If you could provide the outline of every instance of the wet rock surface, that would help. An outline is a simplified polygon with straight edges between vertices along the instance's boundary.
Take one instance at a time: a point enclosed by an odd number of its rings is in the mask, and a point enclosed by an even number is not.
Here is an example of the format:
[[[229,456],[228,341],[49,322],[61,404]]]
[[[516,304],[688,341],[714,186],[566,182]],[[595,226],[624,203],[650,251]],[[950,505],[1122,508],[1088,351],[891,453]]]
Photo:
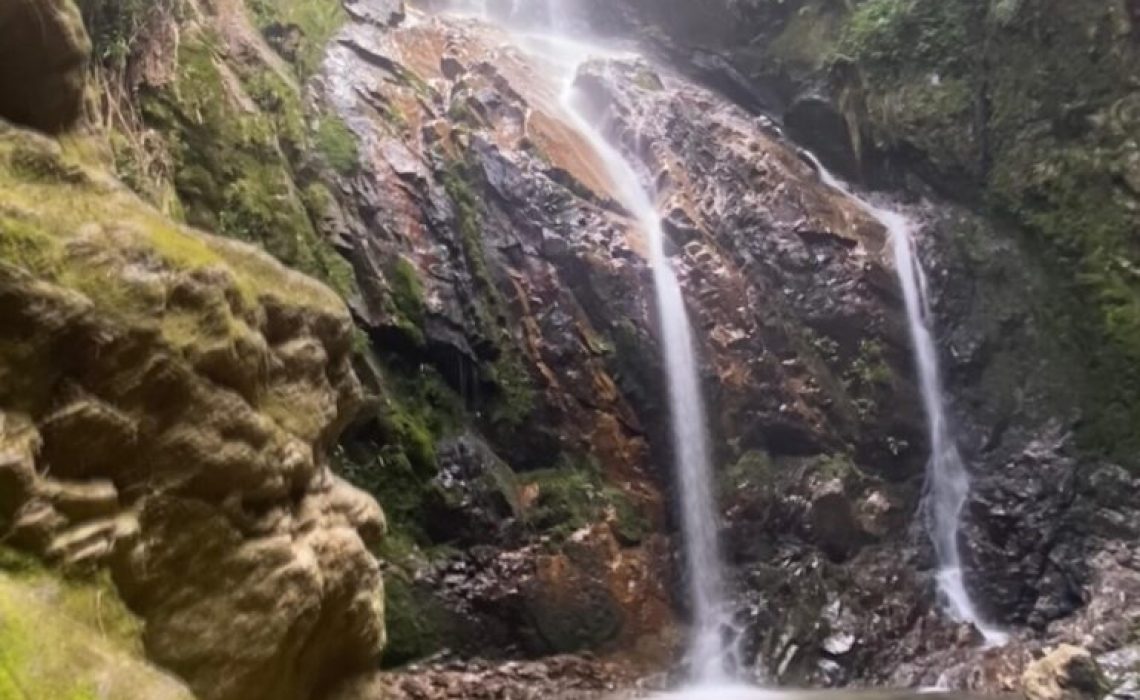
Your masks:
[[[550,449],[584,449],[651,527],[670,517],[658,493],[671,482],[651,285],[640,236],[620,208],[605,170],[571,126],[551,74],[567,69],[527,54],[497,29],[469,20],[423,17],[390,31],[355,23],[336,39],[321,79],[322,97],[362,139],[361,173],[341,182],[346,240],[365,292],[355,310],[376,336],[423,355],[483,418],[472,425],[474,437],[440,443],[440,476],[456,531],[436,533],[437,541],[480,543],[467,554],[414,570],[413,578],[472,633],[505,655],[636,648],[662,659],[674,642],[661,625],[683,582],[669,592],[660,587],[674,569],[659,540],[630,531],[628,507],[617,503],[602,526],[528,542],[553,490],[540,473]],[[699,87],[638,61],[590,62],[574,78],[591,114],[657,185],[669,246],[702,340],[703,373],[713,412],[736,575],[750,602],[749,665],[791,655],[813,681],[820,653],[845,659],[848,678],[870,651],[844,628],[877,618],[895,635],[929,609],[930,583],[907,569],[922,559],[919,533],[906,530],[918,496],[925,442],[885,232],[850,201],[820,183],[818,174],[771,126]],[[518,357],[536,393],[522,432],[493,417],[505,387],[489,369],[511,355]],[[393,270],[410,263],[422,286],[423,316],[410,319],[391,296]],[[880,573],[916,597],[898,605],[874,594]],[[821,570],[834,577],[811,603],[789,604]],[[839,602],[841,589],[854,576],[867,587]],[[831,606],[835,630],[807,620]],[[486,473],[504,474],[514,488],[487,487]],[[781,641],[785,623],[806,626]]]

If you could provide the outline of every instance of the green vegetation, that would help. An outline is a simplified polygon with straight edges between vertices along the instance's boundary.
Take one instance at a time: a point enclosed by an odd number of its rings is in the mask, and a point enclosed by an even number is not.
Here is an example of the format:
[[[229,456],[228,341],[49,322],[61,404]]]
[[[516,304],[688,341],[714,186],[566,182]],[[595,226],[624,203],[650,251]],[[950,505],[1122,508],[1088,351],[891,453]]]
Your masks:
[[[390,569],[385,578],[385,621],[388,639],[381,662],[384,667],[390,668],[399,666],[435,653],[447,643],[449,635],[446,615],[430,593],[416,586],[407,573],[398,569]]]
[[[91,40],[95,57],[104,67],[114,70],[123,70],[151,18],[166,12],[172,12],[180,9],[180,0],[76,0]]]
[[[536,405],[536,394],[528,363],[517,348],[511,345],[501,349],[500,357],[485,370],[487,374],[498,390],[491,414],[492,423],[508,428],[521,427],[532,414]]]
[[[387,310],[392,317],[394,324],[408,336],[417,347],[425,345],[422,327],[426,317],[426,308],[423,289],[416,266],[410,260],[399,256],[390,267],[387,274],[388,287]]]
[[[483,369],[485,376],[498,390],[491,414],[492,422],[509,429],[520,426],[535,409],[537,397],[527,361],[506,326],[506,304],[489,271],[483,246],[478,199],[469,182],[473,176],[462,162],[453,162],[443,174],[442,180],[455,208],[456,223],[469,272],[479,288],[479,298],[472,300],[473,308],[485,336],[497,348],[497,358]]]
[[[142,623],[128,611],[115,592],[109,577],[105,572],[93,577],[65,577],[47,570],[35,557],[0,546],[0,577],[7,577],[8,581],[19,580],[22,584],[40,587],[51,594],[52,607],[66,617],[98,630],[104,638],[126,651],[142,655]]]
[[[88,171],[54,142],[26,132],[0,129],[0,189],[5,193],[0,215],[0,275],[7,286],[52,285],[81,294],[92,303],[92,312],[110,327],[120,326],[160,333],[168,347],[193,361],[209,350],[233,348],[234,362],[259,363],[259,342],[248,325],[264,298],[271,297],[298,306],[336,315],[346,314],[343,303],[332,291],[312,279],[291,272],[256,248],[178,226],[98,171]],[[23,410],[43,410],[60,369],[51,359],[32,352],[35,345],[13,338],[0,340],[0,382],[12,389],[12,398]],[[262,402],[262,408],[315,440],[320,429],[319,411],[300,410],[288,397],[254,396],[251,391],[245,398]],[[170,287],[191,276],[210,281],[193,300],[166,306]],[[44,163],[58,161],[28,178],[28,162]],[[44,173],[57,172],[62,179],[52,182]],[[49,286],[37,293],[51,294]],[[243,392],[249,385],[234,388]]]
[[[1059,258],[1058,273],[1072,275],[1070,289],[1075,303],[1062,314],[1068,326],[1058,330],[1073,337],[1090,362],[1092,380],[1084,389],[1085,420],[1078,435],[1086,446],[1127,462],[1135,462],[1140,442],[1134,426],[1140,424],[1140,292],[1140,259],[1128,238],[1138,223],[1136,215],[1115,196],[1111,173],[1088,154],[1069,149],[1054,152],[1051,162],[1029,174],[1013,172],[1004,166],[995,170],[994,200],[1052,245]]]
[[[255,73],[249,82],[255,86],[254,97],[263,107],[276,106],[276,111],[250,113],[236,106],[227,91],[225,72],[229,70],[217,54],[214,38],[207,34],[184,36],[179,49],[179,72],[176,84],[160,93],[146,96],[142,109],[147,122],[166,135],[173,153],[175,186],[189,223],[259,245],[290,266],[324,280],[345,297],[356,288],[350,267],[318,233],[297,187],[282,145],[303,141],[301,110],[295,89],[265,69]]]
[[[833,49],[842,25],[843,16],[831,2],[810,2],[792,15],[778,36],[769,44],[767,52],[773,63],[796,72],[822,68],[832,57]]]
[[[490,304],[480,304],[479,308],[484,326],[494,326],[494,320],[491,315],[501,303],[501,297],[488,269],[483,247],[478,198],[469,182],[470,175],[464,163],[455,162],[444,172],[442,177],[445,188],[455,208],[456,225],[459,231],[465,259],[473,277],[488,297]]]
[[[207,22],[187,29],[176,44],[174,83],[156,90],[146,85],[136,98],[127,94],[134,86],[116,86],[148,38],[147,33],[164,21],[177,20],[183,6],[182,0],[79,0],[102,68],[111,76],[106,87],[107,133],[118,174],[127,184],[168,213],[196,226],[260,245],[287,265],[325,281],[344,297],[356,293],[353,271],[322,236],[318,226],[331,210],[331,199],[310,196],[316,174],[303,164],[310,153],[318,153],[332,170],[345,175],[357,167],[356,137],[333,115],[321,116],[310,130],[298,82],[315,72],[325,45],[346,18],[340,3],[317,0],[248,1],[251,17],[294,67],[267,57],[262,52],[230,53]]]
[[[319,67],[325,45],[346,20],[347,16],[340,2],[329,2],[325,0],[248,0],[247,5],[258,28],[269,37],[276,50],[293,64],[299,76],[303,79],[315,73]]]
[[[70,579],[48,572],[30,558],[0,546],[0,698],[57,698],[61,700],[95,700],[106,697],[134,700],[165,698],[172,700],[190,700],[190,693],[143,661],[140,622],[122,605],[107,578]]]
[[[846,480],[850,477],[860,475],[859,470],[850,455],[842,453],[833,453],[835,454],[822,455],[814,459],[812,471],[824,480],[838,479]]]
[[[416,266],[406,259],[401,257],[395,263],[391,276],[390,284],[395,303],[401,313],[417,323],[421,323],[425,313],[423,291]]]
[[[335,465],[346,478],[376,496],[385,510],[393,532],[402,533],[417,543],[427,547],[429,540],[423,531],[424,507],[438,469],[435,446],[438,441],[459,431],[463,418],[462,400],[449,388],[439,372],[426,365],[414,369],[398,364],[393,360],[381,365],[385,387],[383,402],[376,410],[367,441],[346,443],[335,456]]]
[[[320,285],[300,277],[290,276],[277,264],[251,250],[212,236],[185,230],[148,207],[131,194],[87,174],[87,168],[55,143],[17,130],[0,131],[0,187],[5,193],[5,205],[0,217],[0,244],[9,262],[14,261],[37,276],[82,291],[108,312],[152,316],[151,300],[143,283],[115,273],[127,255],[149,255],[153,261],[176,271],[222,266],[230,270],[237,286],[250,303],[264,294],[285,296],[299,303],[323,309],[342,309],[336,297]],[[70,245],[77,238],[83,238],[83,246]]]
[[[864,0],[851,4],[832,43],[822,42],[813,50],[830,54],[831,73],[845,116],[880,148],[912,160],[918,155],[925,169],[957,193],[972,188],[990,214],[1017,223],[1032,249],[1040,252],[1069,303],[1049,301],[1059,343],[1074,346],[1088,360],[1086,380],[1074,382],[1069,391],[1084,413],[1077,435],[1086,448],[1134,465],[1140,450],[1140,398],[1140,258],[1133,234],[1140,222],[1140,181],[1134,136],[1140,126],[1133,87],[1139,77],[1138,49],[1119,9],[1093,0],[1058,2],[1035,8],[1015,0],[987,3],[976,0]],[[793,35],[796,21],[790,21],[783,35]],[[807,2],[817,15],[824,4]]]
[[[349,175],[357,168],[359,155],[355,136],[341,119],[333,115],[326,115],[321,117],[316,133],[317,146],[332,168],[342,175]]]
[[[969,43],[968,30],[971,8],[970,0],[866,0],[858,4],[851,14],[842,33],[839,48],[841,52],[859,61],[862,66],[898,73],[912,66],[918,66],[926,70],[940,70],[950,74],[958,74],[968,69],[975,58],[961,49]]]
[[[882,389],[890,386],[893,378],[892,372],[885,359],[883,346],[878,341],[863,339],[860,343],[858,354],[851,363],[844,377],[844,385],[849,392],[854,389],[864,396],[874,393],[876,389]]]
[[[590,457],[562,454],[554,468],[523,474],[520,479],[535,484],[538,488],[538,499],[527,513],[527,524],[543,533],[551,535],[556,542],[564,539],[583,527],[608,520],[607,516],[612,516],[615,535],[626,544],[641,542],[649,528],[649,522],[623,491],[605,483],[597,461]]]
[[[721,473],[721,490],[723,494],[727,495],[750,489],[765,489],[773,483],[775,468],[770,457],[766,452],[759,450],[748,450],[736,462],[726,467]]]

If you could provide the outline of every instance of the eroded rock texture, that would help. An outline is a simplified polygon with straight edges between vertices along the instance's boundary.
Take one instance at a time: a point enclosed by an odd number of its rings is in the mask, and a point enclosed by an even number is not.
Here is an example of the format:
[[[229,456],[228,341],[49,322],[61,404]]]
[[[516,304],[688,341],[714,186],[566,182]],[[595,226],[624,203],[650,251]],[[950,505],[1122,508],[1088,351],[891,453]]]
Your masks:
[[[381,578],[369,548],[383,536],[384,517],[374,501],[329,473],[328,450],[363,398],[350,364],[352,325],[334,294],[246,245],[217,239],[170,223],[97,170],[85,168],[50,140],[4,125],[0,134],[4,259],[0,267],[0,382],[6,387],[0,412],[0,481],[4,486],[0,521],[4,541],[76,571],[108,566],[123,600],[146,621],[144,644],[151,659],[183,676],[200,698],[304,698],[342,675],[375,661],[384,643]]]

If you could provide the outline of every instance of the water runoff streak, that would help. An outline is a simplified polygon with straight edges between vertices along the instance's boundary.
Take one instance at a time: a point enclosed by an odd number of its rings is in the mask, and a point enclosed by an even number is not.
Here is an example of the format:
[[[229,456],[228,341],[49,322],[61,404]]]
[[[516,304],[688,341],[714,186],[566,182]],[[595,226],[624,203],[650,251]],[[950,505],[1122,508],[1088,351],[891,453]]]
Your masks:
[[[576,92],[571,89],[567,94],[567,105],[575,116],[576,126],[590,142],[603,161],[618,191],[618,195],[646,234],[656,293],[656,300],[667,379],[675,465],[694,626],[690,657],[696,681],[720,680],[725,674],[725,651],[722,635],[724,586],[718,540],[718,520],[713,493],[706,419],[694,342],[679,282],[665,250],[660,214],[635,169],[586,119],[578,109]]]
[[[952,618],[976,625],[989,645],[1002,645],[1008,639],[1005,633],[987,624],[982,620],[965,587],[958,539],[962,512],[969,492],[969,476],[952,433],[947,417],[936,346],[933,333],[927,281],[914,241],[913,223],[901,213],[878,207],[855,194],[847,185],[836,178],[812,154],[806,154],[817,168],[825,184],[843,193],[887,229],[907,312],[908,324],[928,426],[931,449],[927,470],[927,491],[925,499],[926,525],[939,563],[938,584]]]
[[[580,67],[590,59],[616,56],[612,50],[580,39],[581,23],[577,23],[562,0],[543,0],[527,4],[529,17],[514,16],[523,3],[512,3],[505,21],[521,48],[558,67],[561,78],[561,105],[565,122],[581,135],[605,169],[618,198],[645,235],[654,282],[661,341],[668,391],[676,481],[681,509],[681,524],[693,626],[687,654],[693,683],[706,686],[727,682],[729,653],[723,635],[726,622],[725,588],[718,536],[718,517],[714,495],[705,409],[699,377],[696,348],[679,281],[665,249],[665,236],[653,194],[639,172],[640,165],[630,160],[608,139],[598,118],[588,108],[584,95],[574,85]],[[631,58],[628,52],[617,55]]]

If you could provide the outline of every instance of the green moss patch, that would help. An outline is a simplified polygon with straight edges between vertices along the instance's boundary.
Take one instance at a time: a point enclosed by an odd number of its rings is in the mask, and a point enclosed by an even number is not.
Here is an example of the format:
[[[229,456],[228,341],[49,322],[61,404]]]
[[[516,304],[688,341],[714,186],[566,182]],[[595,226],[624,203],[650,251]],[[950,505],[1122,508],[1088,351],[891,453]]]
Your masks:
[[[316,132],[316,142],[319,149],[333,169],[342,175],[350,175],[357,167],[359,158],[356,137],[348,128],[343,121],[332,115],[321,116]]]
[[[146,122],[167,136],[174,158],[174,184],[188,223],[257,244],[288,265],[325,281],[345,297],[356,290],[351,268],[322,237],[312,221],[326,212],[310,212],[297,185],[288,154],[303,152],[308,145],[299,93],[265,66],[244,66],[235,74],[220,55],[215,38],[207,31],[185,36],[179,46],[177,82],[168,89],[143,97],[143,112]],[[260,108],[251,111],[240,103],[251,98]]]
[[[248,0],[247,5],[257,26],[267,37],[276,50],[294,65],[299,75],[304,78],[315,73],[319,66],[326,44],[348,18],[340,2],[330,2],[326,0]]]
[[[127,611],[106,580],[69,580],[50,573],[24,557],[0,548],[0,698],[18,700],[25,698],[72,700],[94,700],[111,697],[121,700],[193,700],[191,693],[181,684],[142,660],[141,623]]]
[[[1134,235],[1140,223],[1140,195],[1134,183],[1135,135],[1140,127],[1135,90],[1140,56],[1127,15],[1119,5],[1088,0],[983,3],[972,0],[862,0],[849,6],[832,60],[845,68],[834,72],[847,116],[882,149],[907,159],[921,156],[920,167],[957,193],[972,186],[990,213],[1016,222],[1071,304],[1050,303],[1049,313],[1064,321],[1055,324],[1059,344],[1078,348],[1087,376],[1069,390],[1084,415],[1077,436],[1088,449],[1136,465],[1140,442],[1134,427],[1140,422],[1140,253]]]
[[[598,464],[592,458],[563,454],[554,468],[521,474],[519,480],[538,486],[538,498],[525,515],[528,524],[541,533],[552,536],[556,541],[564,539],[584,527],[611,519],[615,535],[626,544],[634,544],[641,541],[649,529],[649,522],[626,494],[619,489],[605,482]]]
[[[372,420],[364,423],[336,454],[335,465],[346,478],[375,496],[384,508],[393,531],[406,534],[410,539],[426,546],[430,543],[423,530],[424,508],[438,470],[435,446],[438,441],[457,432],[463,420],[462,402],[436,371],[425,365],[413,371],[391,359],[386,362],[378,358],[376,365],[381,372],[384,385],[380,404],[375,408]]]
[[[434,600],[430,592],[422,589],[405,572],[391,568],[385,579],[385,606],[388,640],[381,662],[384,667],[396,667],[429,656],[444,647],[449,642],[449,626],[446,613],[442,610],[438,601]]]
[[[16,129],[0,129],[0,246],[5,260],[39,277],[83,292],[107,312],[151,316],[154,300],[145,281],[124,277],[123,266],[190,270],[221,267],[230,270],[236,285],[251,303],[264,295],[287,299],[298,304],[340,313],[344,305],[320,283],[289,273],[271,259],[250,248],[178,226],[97,171],[91,171],[61,150],[55,142]],[[32,156],[64,174],[54,178],[29,175],[24,165]]]
[[[479,297],[472,301],[474,312],[485,338],[496,348],[495,359],[481,368],[485,379],[498,390],[491,412],[491,420],[497,427],[512,429],[521,426],[536,408],[538,398],[527,360],[504,323],[506,316],[506,302],[496,285],[489,269],[483,244],[479,200],[471,183],[476,177],[464,162],[452,162],[442,174],[442,180],[455,209],[455,220],[468,269],[478,288]]]

